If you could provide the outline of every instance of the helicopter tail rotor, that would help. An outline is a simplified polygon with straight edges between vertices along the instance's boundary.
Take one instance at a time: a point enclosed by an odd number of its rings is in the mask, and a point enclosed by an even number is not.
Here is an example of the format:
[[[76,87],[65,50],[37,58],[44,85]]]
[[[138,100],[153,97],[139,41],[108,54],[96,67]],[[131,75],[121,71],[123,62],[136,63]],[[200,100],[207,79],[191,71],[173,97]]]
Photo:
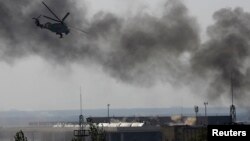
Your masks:
[[[45,27],[41,24],[40,23],[39,19],[41,16],[40,14],[39,16],[35,18],[36,17],[31,18],[35,20],[36,27],[37,26],[41,28]]]
[[[36,17],[31,18],[37,20],[42,16],[40,14],[39,16],[35,18]]]

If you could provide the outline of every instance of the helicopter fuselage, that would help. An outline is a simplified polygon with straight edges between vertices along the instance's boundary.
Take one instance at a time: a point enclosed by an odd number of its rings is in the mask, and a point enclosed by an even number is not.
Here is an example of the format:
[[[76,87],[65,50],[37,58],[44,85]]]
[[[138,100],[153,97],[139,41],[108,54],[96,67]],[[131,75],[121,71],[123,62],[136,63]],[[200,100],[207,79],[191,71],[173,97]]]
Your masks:
[[[53,18],[43,15],[43,17],[56,22],[57,23],[52,23],[48,22],[44,24],[41,24],[39,20],[39,19],[41,15],[36,18],[31,18],[35,20],[35,23],[38,27],[47,29],[51,31],[51,32],[55,32],[56,34],[60,35],[60,39],[61,38],[63,37],[63,33],[66,34],[68,34],[70,31],[68,27],[65,23],[66,22],[64,22],[67,17],[68,17],[70,13],[69,12],[61,19],[44,3],[46,2],[42,2],[45,7],[49,10],[54,17],[55,18]]]
[[[56,33],[57,34],[63,34],[61,33],[67,34],[71,31],[69,29],[65,24],[61,23],[52,23],[48,22],[44,24],[44,28],[45,28],[51,31]]]

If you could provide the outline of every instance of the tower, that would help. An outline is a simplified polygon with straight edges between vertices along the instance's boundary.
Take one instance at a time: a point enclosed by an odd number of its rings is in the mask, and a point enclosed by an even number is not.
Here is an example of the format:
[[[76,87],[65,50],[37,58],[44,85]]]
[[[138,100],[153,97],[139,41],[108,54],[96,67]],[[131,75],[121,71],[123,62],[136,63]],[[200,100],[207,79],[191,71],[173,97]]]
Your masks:
[[[81,87],[80,90],[80,108],[79,123],[79,128],[78,130],[74,130],[74,136],[77,137],[77,141],[84,141],[85,136],[89,136],[89,130],[85,130],[84,127],[84,116],[81,114],[83,114],[82,111],[82,100]]]
[[[234,104],[234,100],[233,102],[234,98],[234,84],[233,86],[234,80],[232,74],[231,75],[231,92],[232,98],[231,96],[232,100],[232,105],[230,107],[230,113],[231,121],[232,123],[236,122],[236,108]]]
[[[108,123],[110,123],[110,119],[109,110],[110,104],[107,104],[107,117]]]
[[[208,102],[204,102],[205,110],[205,125],[209,124],[208,123],[207,110],[207,108]]]
[[[79,130],[82,131],[83,131],[84,127],[83,126],[84,122],[84,118],[82,114],[82,100],[81,87],[80,90],[80,109],[79,122]],[[81,138],[81,140],[82,140],[82,139]]]
[[[198,122],[198,116],[199,108],[196,104],[194,107],[195,115],[195,119],[196,119],[195,123],[197,126]]]

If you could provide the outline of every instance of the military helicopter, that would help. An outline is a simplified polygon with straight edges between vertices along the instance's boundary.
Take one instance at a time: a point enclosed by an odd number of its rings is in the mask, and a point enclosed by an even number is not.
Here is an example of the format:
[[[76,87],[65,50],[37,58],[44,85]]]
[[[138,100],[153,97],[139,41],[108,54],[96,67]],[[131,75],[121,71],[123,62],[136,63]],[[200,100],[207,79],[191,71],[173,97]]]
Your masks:
[[[67,35],[68,34],[70,33],[70,30],[66,23],[64,22],[67,17],[68,17],[70,13],[68,11],[65,16],[61,19],[44,3],[46,2],[42,2],[42,3],[51,13],[55,18],[53,18],[43,15],[43,17],[56,22],[57,23],[52,23],[48,22],[44,24],[41,24],[39,20],[39,19],[41,16],[41,15],[35,18],[31,18],[35,20],[35,22],[36,26],[37,26],[43,29],[47,29],[51,31],[51,32],[55,32],[58,35],[60,35],[60,38],[63,38],[63,34]]]

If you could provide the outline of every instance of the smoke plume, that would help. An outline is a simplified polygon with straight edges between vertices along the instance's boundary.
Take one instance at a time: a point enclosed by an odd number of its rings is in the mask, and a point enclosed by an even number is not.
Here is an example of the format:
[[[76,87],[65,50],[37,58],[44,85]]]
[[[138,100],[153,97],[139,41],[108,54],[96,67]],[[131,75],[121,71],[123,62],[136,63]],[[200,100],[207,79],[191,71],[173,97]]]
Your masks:
[[[213,17],[215,21],[215,24],[207,28],[207,32],[210,38],[207,42],[203,44],[199,50],[195,53],[192,59],[193,68],[196,73],[204,77],[212,77],[212,80],[209,91],[209,98],[217,98],[223,94],[230,94],[230,88],[232,84],[236,95],[234,96],[237,98],[242,98],[246,93],[249,89],[249,66],[247,60],[249,56],[249,50],[250,28],[249,24],[250,22],[250,14],[245,12],[240,8],[232,9],[226,8],[228,9],[222,9],[214,13]],[[207,75],[212,74],[214,75]]]
[[[138,13],[136,16],[125,19],[117,17],[109,13],[98,13],[94,18],[89,29],[90,34],[88,39],[95,42],[94,43],[100,50],[104,50],[100,58],[99,63],[101,63],[105,71],[112,76],[125,82],[142,85],[151,85],[158,81],[173,81],[184,72],[178,70],[181,68],[179,59],[183,54],[185,52],[190,52],[194,50],[198,47],[199,39],[196,20],[188,15],[186,7],[181,3],[177,1],[171,1],[165,8],[162,17],[155,17],[145,13]]]
[[[51,16],[47,9],[42,5],[40,1],[24,0],[19,0],[0,1],[1,28],[0,29],[0,60],[6,62],[13,63],[21,58],[32,55],[36,55],[41,57],[53,64],[68,65],[75,63],[86,65],[86,64],[93,63],[100,65],[107,74],[123,82],[135,85],[144,86],[151,86],[159,82],[166,82],[174,84],[183,82],[198,81],[196,78],[209,78],[213,80],[208,91],[210,98],[216,98],[222,94],[227,93],[232,79],[232,83],[237,93],[237,98],[243,97],[249,89],[249,79],[250,73],[249,64],[247,60],[249,56],[250,18],[249,13],[245,12],[240,8],[232,9],[222,9],[216,12],[213,17],[216,22],[207,29],[209,40],[204,43],[200,43],[199,30],[199,26],[194,18],[188,14],[188,10],[183,3],[177,0],[170,0],[165,6],[161,16],[155,16],[146,12],[142,12],[126,18],[110,13],[104,12],[99,12],[90,18],[86,18],[88,8],[78,8],[77,4],[72,0],[54,0],[45,2],[57,13],[59,17],[63,17],[68,11],[72,14],[65,20],[69,25],[83,27],[89,33],[86,35],[80,35],[73,32],[61,39],[53,33],[35,26],[34,21],[31,19],[40,15],[46,15]],[[41,18],[42,23],[48,22],[43,18]]]
[[[152,16],[146,13],[139,13],[135,16],[127,19],[117,16],[111,13],[100,12],[96,14],[89,20],[79,14],[86,15],[86,10],[82,11],[78,9],[73,1],[64,1],[58,0],[46,2],[61,18],[69,9],[71,13],[67,22],[72,25],[87,25],[85,29],[89,33],[85,37],[73,34],[61,40],[53,33],[37,28],[31,18],[42,14],[51,15],[41,3],[28,0],[20,2],[17,0],[10,1],[12,2],[1,1],[1,11],[3,19],[1,21],[4,28],[0,31],[4,43],[1,48],[1,60],[11,62],[19,58],[29,55],[38,55],[54,63],[66,64],[87,62],[86,60],[100,64],[105,72],[121,81],[138,85],[151,85],[158,81],[174,81],[182,74],[180,57],[186,52],[190,52],[194,50],[198,47],[199,40],[197,24],[194,18],[188,15],[187,9],[183,4],[178,1],[171,0],[164,8],[164,12],[161,17]],[[15,5],[14,9],[11,5]]]

